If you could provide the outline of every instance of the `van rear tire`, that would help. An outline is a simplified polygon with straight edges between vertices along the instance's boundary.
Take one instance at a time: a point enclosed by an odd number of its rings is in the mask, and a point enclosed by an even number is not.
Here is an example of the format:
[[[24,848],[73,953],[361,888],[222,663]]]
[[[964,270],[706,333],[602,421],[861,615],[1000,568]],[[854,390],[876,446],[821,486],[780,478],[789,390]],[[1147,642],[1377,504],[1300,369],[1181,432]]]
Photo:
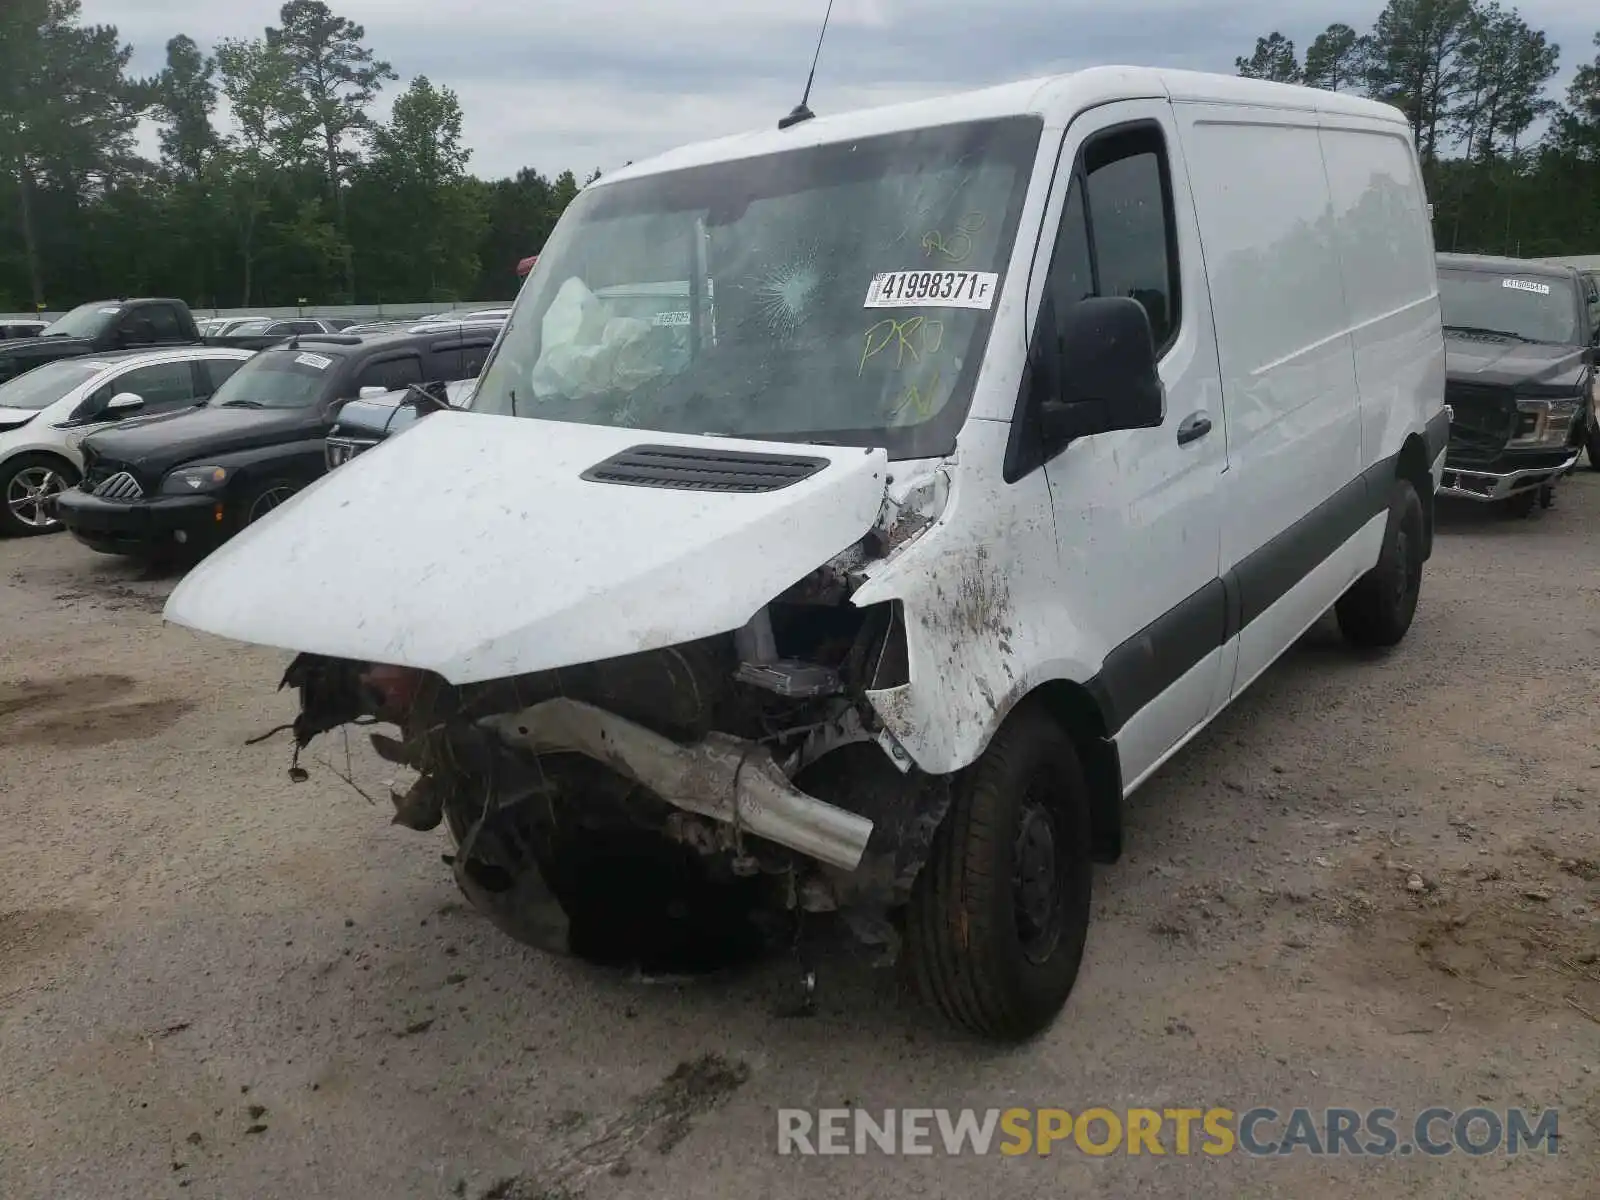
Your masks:
[[[953,1023],[985,1038],[1008,1042],[1023,1041],[1047,1027],[1065,1005],[1079,972],[1088,928],[1092,885],[1090,806],[1082,769],[1069,736],[1044,710],[1025,705],[1007,718],[982,757],[962,774],[928,860],[916,880],[907,914],[907,950],[921,993]]]
[[[1424,554],[1425,528],[1422,504],[1412,483],[1398,479],[1392,487],[1382,551],[1378,563],[1355,583],[1336,604],[1336,615],[1342,634],[1355,645],[1367,648],[1391,648],[1401,641],[1411,626],[1419,597]]]

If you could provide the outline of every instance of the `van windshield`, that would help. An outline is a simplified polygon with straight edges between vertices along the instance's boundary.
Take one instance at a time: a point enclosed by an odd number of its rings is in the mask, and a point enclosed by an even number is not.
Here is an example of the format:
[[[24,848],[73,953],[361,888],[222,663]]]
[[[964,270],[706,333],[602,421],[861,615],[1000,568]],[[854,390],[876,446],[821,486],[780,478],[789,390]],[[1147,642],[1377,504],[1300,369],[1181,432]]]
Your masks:
[[[1493,271],[1441,268],[1438,274],[1443,325],[1447,330],[1540,343],[1574,344],[1580,340],[1571,284],[1562,278],[1535,274],[1516,275]]]
[[[965,416],[1008,260],[1042,127],[1034,118],[1005,118],[814,147],[593,186],[576,197],[541,254],[470,405],[475,411],[645,430],[886,447],[897,459],[948,453]]]

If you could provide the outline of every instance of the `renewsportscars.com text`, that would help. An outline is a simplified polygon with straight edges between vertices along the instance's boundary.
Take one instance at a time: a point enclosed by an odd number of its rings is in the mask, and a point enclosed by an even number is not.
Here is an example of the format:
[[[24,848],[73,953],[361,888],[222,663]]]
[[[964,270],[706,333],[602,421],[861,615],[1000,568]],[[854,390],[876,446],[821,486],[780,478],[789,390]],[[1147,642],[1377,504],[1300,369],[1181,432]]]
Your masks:
[[[1393,1108],[1251,1108],[1240,1112],[1230,1108],[1093,1108],[1074,1112],[1060,1108],[964,1109],[778,1109],[778,1152],[783,1155],[1047,1155],[1063,1151],[1094,1156],[1129,1155],[1369,1156],[1509,1155],[1559,1152],[1559,1110],[1430,1107],[1406,1118]]]

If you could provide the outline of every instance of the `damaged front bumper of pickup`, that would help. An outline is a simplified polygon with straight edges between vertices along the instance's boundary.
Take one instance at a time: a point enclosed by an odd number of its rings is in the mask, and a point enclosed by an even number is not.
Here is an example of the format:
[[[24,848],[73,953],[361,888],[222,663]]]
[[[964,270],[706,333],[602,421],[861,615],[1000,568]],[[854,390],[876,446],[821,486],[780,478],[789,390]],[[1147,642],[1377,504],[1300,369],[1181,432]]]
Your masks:
[[[595,906],[593,872],[635,861],[643,844],[695,876],[698,888],[723,886],[733,921],[837,910],[857,936],[893,957],[900,944],[894,914],[906,901],[948,804],[948,780],[917,773],[878,722],[867,694],[904,683],[903,626],[895,602],[855,609],[830,606],[830,582],[823,573],[804,581],[733,635],[539,674],[457,687],[421,670],[301,654],[284,675],[302,699],[294,730],[298,747],[332,729],[360,720],[399,727],[399,737],[376,731],[370,740],[381,757],[418,773],[408,792],[394,797],[396,823],[423,831],[445,824],[455,845],[451,866],[465,896],[507,934],[548,951],[575,953],[605,936],[594,925],[633,919]]]

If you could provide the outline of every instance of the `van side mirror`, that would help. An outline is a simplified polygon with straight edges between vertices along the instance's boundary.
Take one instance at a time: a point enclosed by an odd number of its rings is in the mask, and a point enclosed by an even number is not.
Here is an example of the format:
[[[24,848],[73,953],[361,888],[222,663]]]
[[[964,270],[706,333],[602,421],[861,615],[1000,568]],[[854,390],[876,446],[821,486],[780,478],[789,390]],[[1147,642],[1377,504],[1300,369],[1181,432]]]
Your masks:
[[[1050,347],[1048,337],[1042,339],[1044,356],[1052,360],[1033,376],[1041,384],[1036,400],[1040,433],[1051,450],[1079,438],[1118,430],[1160,427],[1164,419],[1165,399],[1148,312],[1139,301],[1124,297],[1091,297],[1078,302],[1065,312],[1056,346]],[[1054,321],[1053,305],[1042,313],[1043,321]]]
[[[115,395],[107,402],[106,409],[107,414],[119,415],[138,410],[144,406],[144,400],[140,395],[129,392],[123,392]]]

